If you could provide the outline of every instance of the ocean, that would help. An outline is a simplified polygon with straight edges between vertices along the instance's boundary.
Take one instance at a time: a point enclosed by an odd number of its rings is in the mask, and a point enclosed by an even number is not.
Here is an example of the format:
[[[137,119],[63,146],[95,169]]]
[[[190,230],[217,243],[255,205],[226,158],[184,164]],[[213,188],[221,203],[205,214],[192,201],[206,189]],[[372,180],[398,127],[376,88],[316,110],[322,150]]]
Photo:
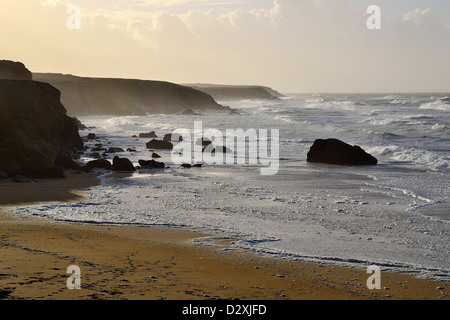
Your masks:
[[[155,131],[159,137],[181,128],[193,131],[195,122],[201,121],[203,130],[214,129],[224,132],[228,129],[279,130],[279,169],[276,175],[261,176],[261,164],[212,164],[197,168],[185,169],[173,163],[170,151],[155,150],[169,169],[139,169],[133,174],[102,174],[102,185],[90,188],[87,200],[77,203],[51,203],[15,208],[18,214],[39,216],[67,222],[183,228],[207,232],[212,236],[194,240],[205,245],[219,246],[218,239],[229,238],[237,239],[232,250],[247,250],[277,258],[365,268],[370,265],[378,265],[384,270],[414,273],[421,277],[449,280],[450,262],[450,94],[289,94],[278,100],[244,100],[233,102],[218,102],[240,111],[240,116],[221,111],[200,111],[202,115],[93,116],[78,118],[91,129],[80,132],[83,137],[92,132],[98,139],[85,142],[90,148],[101,142],[106,147],[130,148],[136,150],[121,152],[117,156],[129,158],[137,167],[139,159],[150,160],[152,153],[145,145],[150,139],[134,138],[140,133]],[[353,145],[358,145],[378,159],[378,166],[341,166],[307,163],[307,154],[314,141],[320,138],[336,138]],[[92,160],[88,150],[82,157],[83,161]],[[110,160],[116,154],[108,154]]]

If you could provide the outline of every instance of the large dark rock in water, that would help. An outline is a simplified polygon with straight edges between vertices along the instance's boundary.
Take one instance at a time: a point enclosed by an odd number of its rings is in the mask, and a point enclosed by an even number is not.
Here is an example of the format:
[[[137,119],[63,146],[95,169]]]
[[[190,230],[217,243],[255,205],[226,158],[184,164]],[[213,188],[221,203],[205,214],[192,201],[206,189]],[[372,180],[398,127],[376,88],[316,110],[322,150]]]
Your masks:
[[[9,80],[32,80],[32,73],[20,62],[16,62],[5,60],[0,60],[0,79]]]
[[[66,115],[66,110],[60,101],[60,92],[49,84],[26,80],[0,80],[0,171],[4,172],[9,176],[21,175],[32,178],[53,177],[59,177],[64,175],[63,167],[68,168],[75,168],[76,164],[72,160],[77,151],[82,150],[83,142],[79,135],[76,120]]]
[[[126,171],[131,172],[136,170],[135,168],[129,159],[125,158],[121,158],[117,156],[116,155],[113,159],[112,170],[115,171]]]
[[[146,147],[149,149],[167,149],[171,150],[173,149],[173,145],[170,141],[159,140],[154,139],[152,140],[146,144]]]
[[[314,143],[307,155],[307,161],[312,162],[343,165],[376,165],[378,162],[376,158],[366,152],[360,146],[352,146],[337,139],[317,139]]]

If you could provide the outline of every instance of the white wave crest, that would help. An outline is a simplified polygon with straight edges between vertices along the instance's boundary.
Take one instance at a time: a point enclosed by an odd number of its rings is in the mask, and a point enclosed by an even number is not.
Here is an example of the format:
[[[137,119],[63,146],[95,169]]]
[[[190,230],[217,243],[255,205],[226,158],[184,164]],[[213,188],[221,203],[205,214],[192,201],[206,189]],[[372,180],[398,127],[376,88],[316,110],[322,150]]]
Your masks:
[[[441,100],[438,100],[434,101],[422,104],[419,108],[420,109],[428,109],[442,111],[450,111],[450,104],[447,104],[445,103]]]

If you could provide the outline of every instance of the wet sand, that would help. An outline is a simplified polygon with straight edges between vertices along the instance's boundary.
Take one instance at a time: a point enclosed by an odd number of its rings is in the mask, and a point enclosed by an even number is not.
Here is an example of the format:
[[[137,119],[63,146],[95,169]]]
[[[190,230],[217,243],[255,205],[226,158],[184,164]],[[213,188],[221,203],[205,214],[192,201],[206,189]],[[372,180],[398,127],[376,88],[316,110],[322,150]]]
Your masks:
[[[39,181],[35,184],[0,183],[0,299],[75,300],[99,299],[112,300],[199,300],[222,299],[261,300],[371,300],[379,299],[394,300],[412,299],[417,300],[448,300],[449,283],[420,279],[412,275],[381,272],[381,289],[369,290],[365,284],[370,275],[363,270],[272,259],[245,252],[230,250],[233,240],[216,241],[215,246],[198,245],[192,240],[210,235],[188,230],[62,223],[34,217],[17,217],[10,210],[12,206],[48,201],[76,201],[83,197],[83,189],[98,183],[96,176],[91,174],[71,174],[65,179]],[[77,265],[81,271],[81,290],[71,290],[67,289],[67,267]]]

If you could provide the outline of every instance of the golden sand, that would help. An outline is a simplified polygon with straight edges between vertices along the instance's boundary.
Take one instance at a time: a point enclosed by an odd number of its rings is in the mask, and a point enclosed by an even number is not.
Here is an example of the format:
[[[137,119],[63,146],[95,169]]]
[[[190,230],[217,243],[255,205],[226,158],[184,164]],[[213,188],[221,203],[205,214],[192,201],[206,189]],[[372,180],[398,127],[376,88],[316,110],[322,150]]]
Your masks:
[[[39,181],[35,184],[0,183],[0,193],[0,299],[75,300],[99,299],[114,300],[118,299],[141,300],[195,300],[218,299],[265,300],[370,300],[377,299],[400,300],[404,299],[423,300],[448,299],[449,286],[447,282],[419,279],[412,275],[382,272],[382,290],[369,290],[365,284],[370,275],[363,270],[299,262],[293,262],[267,258],[250,253],[230,250],[233,240],[218,241],[214,247],[196,244],[193,239],[210,236],[186,230],[61,223],[40,218],[17,218],[10,210],[10,206],[47,201],[75,201],[84,195],[81,190],[97,183],[96,175],[82,174],[73,174],[65,179]],[[67,267],[77,265],[81,271],[81,290],[68,290],[67,285]]]

